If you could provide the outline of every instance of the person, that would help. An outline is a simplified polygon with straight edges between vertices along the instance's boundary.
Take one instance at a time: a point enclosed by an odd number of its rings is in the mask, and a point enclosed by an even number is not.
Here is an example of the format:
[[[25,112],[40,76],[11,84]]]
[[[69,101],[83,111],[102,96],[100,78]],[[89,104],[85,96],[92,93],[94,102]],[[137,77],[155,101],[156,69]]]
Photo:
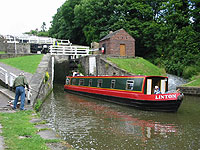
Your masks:
[[[13,88],[17,88],[15,90],[15,98],[14,102],[13,109],[16,109],[19,97],[21,97],[20,111],[21,110],[26,110],[24,109],[25,97],[25,85],[28,89],[29,92],[29,85],[26,79],[26,77],[25,77],[23,72],[21,73],[20,73],[18,77],[14,80]]]
[[[181,91],[179,87],[176,91],[177,93],[181,93]]]
[[[59,44],[57,40],[53,42],[55,43],[52,45],[56,46],[59,46]]]
[[[73,78],[75,76],[77,76],[77,72],[75,71],[73,71],[73,76],[72,74]]]
[[[161,93],[158,86],[155,86],[154,93],[155,94],[161,94]]]

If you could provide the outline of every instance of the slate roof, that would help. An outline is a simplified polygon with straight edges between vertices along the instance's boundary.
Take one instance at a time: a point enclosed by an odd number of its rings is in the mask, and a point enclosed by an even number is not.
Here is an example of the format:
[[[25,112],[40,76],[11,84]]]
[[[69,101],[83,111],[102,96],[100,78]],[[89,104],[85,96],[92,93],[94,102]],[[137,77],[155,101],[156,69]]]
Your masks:
[[[113,32],[107,35],[103,38],[99,41],[102,41],[108,39],[109,39],[114,35],[120,31],[124,29],[120,29],[118,30]]]

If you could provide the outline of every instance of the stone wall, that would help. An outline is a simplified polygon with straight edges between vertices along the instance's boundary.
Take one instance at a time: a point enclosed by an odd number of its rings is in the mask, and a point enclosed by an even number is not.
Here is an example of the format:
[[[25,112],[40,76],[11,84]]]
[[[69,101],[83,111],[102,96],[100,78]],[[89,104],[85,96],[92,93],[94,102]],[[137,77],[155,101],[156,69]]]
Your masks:
[[[200,96],[200,87],[178,87],[176,88],[181,90],[181,93],[182,91],[185,95],[189,95]]]
[[[52,60],[50,54],[45,54],[47,55],[44,55],[42,60],[38,66],[36,73],[33,76],[30,82],[31,88],[32,88],[32,92],[31,101],[33,105],[40,99],[40,100],[44,100],[44,99],[47,95],[52,89],[53,88],[52,67]],[[45,82],[45,75],[47,71],[49,75],[49,77],[48,81]]]
[[[106,61],[106,56],[98,55],[95,56],[96,58],[96,74],[94,74],[98,76],[105,75],[117,75],[121,76],[132,75],[134,75],[118,67],[114,64],[107,60]],[[80,62],[85,71],[85,75],[90,75],[88,74],[89,72],[89,58],[90,56],[80,57]],[[94,56],[94,55],[92,56],[93,58]]]
[[[0,51],[4,51],[8,53],[12,53],[23,54],[29,54],[30,52],[30,44],[26,43],[16,43],[16,45],[13,43],[0,43]],[[15,45],[16,47],[16,53],[15,50]]]

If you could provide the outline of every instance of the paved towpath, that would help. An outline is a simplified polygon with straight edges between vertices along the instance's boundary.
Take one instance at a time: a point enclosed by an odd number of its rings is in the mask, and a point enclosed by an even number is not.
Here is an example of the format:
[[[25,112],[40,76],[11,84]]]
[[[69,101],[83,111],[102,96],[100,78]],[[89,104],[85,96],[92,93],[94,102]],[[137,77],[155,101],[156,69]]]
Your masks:
[[[12,73],[16,75],[17,76],[23,71],[19,69],[13,67],[0,62],[0,67],[1,67],[6,70],[10,73]],[[24,72],[25,77],[26,77],[28,82],[30,82],[31,78],[32,78],[33,74],[26,72]],[[5,76],[4,78],[1,74],[0,76],[0,79],[5,82]]]

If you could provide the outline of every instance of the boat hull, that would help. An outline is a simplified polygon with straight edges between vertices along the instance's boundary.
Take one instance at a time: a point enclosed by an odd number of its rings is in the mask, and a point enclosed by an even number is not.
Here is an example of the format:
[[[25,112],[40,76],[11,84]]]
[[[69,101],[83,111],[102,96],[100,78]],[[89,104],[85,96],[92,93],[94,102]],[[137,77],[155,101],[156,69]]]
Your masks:
[[[167,112],[176,112],[181,104],[183,99],[183,96],[181,95],[178,96],[176,100],[169,100],[165,99],[161,100],[153,100],[147,99],[149,100],[140,99],[136,98],[138,99],[131,98],[121,97],[109,95],[105,95],[101,94],[93,93],[82,91],[74,90],[66,88],[65,87],[65,91],[71,92],[74,93],[81,95],[92,97],[97,99],[114,103],[128,106],[136,108],[142,110],[152,111]],[[142,95],[141,96],[142,98]]]

